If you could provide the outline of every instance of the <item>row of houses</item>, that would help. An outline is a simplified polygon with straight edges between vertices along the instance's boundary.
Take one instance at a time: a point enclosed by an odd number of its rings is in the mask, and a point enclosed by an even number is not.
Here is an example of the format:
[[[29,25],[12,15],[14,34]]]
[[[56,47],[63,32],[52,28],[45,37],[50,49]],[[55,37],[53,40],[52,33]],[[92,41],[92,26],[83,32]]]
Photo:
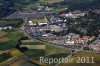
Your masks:
[[[69,45],[80,44],[86,44],[91,41],[95,39],[95,37],[94,36],[90,37],[91,36],[86,36],[80,37],[80,36],[76,34],[69,35],[70,37],[70,39],[66,41],[65,40],[65,45]]]
[[[71,12],[67,13],[63,13],[59,15],[62,17],[73,18],[75,19],[76,18],[82,17],[86,15],[86,12],[82,12],[79,10]]]
[[[4,27],[0,27],[0,31],[9,29],[10,31],[12,28],[12,26],[6,26]]]

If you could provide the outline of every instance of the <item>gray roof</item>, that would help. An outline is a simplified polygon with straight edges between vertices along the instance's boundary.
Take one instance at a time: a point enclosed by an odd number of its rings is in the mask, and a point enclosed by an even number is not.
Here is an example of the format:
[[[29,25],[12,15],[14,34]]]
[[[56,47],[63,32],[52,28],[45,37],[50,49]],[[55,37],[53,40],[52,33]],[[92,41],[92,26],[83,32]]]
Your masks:
[[[18,11],[16,12],[15,12],[12,14],[6,17],[5,19],[27,19],[25,18],[29,19],[33,18],[46,16],[46,15],[54,13],[55,12],[43,12],[31,13],[25,13]]]

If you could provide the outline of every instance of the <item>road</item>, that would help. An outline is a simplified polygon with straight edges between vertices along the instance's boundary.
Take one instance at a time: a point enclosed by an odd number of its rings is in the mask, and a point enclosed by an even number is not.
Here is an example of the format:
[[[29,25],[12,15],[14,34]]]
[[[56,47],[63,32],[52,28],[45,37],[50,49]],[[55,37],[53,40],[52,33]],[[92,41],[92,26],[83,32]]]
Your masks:
[[[29,35],[25,30],[25,27],[27,23],[27,19],[24,19],[24,22],[21,27],[21,31],[30,39],[35,40],[41,42],[45,44],[51,45],[57,47],[64,48],[66,47],[62,47],[52,44],[50,44],[50,43],[39,40],[35,39],[31,36],[30,37],[30,33]],[[59,63],[54,66],[57,66],[61,63]],[[70,55],[66,57],[71,57],[71,55]],[[63,61],[64,61],[64,60],[63,59]]]

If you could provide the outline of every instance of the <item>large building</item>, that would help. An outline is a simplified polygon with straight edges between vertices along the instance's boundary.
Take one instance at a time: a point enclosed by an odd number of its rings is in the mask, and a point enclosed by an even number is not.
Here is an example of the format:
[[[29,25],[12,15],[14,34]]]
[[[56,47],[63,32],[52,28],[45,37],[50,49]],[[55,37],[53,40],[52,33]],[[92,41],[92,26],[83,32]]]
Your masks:
[[[90,43],[89,47],[96,51],[100,51],[100,40],[98,39],[96,40],[91,44]]]

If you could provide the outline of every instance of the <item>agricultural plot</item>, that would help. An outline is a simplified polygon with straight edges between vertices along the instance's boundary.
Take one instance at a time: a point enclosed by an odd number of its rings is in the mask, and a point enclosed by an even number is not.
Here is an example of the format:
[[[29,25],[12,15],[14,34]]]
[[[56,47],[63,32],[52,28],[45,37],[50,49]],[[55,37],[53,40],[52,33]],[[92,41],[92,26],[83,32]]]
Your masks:
[[[38,2],[60,2],[65,0],[41,0]]]
[[[41,49],[32,49],[27,51],[26,50],[25,55],[29,56],[27,57],[32,57],[32,58],[41,56],[45,56],[45,50]]]
[[[19,27],[20,25],[23,21],[21,20],[10,20],[6,19],[8,20],[2,19],[0,19],[0,26],[10,26],[8,25],[15,27]]]
[[[43,45],[43,43],[32,40],[22,40],[22,45]]]
[[[9,54],[3,53],[4,54],[0,54],[0,62],[2,62],[10,58],[11,57],[13,57]]]
[[[40,66],[34,63],[30,63],[32,62],[21,60],[19,60],[14,63],[9,66]]]
[[[0,40],[0,50],[4,50],[12,48],[14,48],[18,42],[18,38],[19,39],[24,36],[23,33],[18,30],[9,30],[1,32],[0,33],[1,33]]]
[[[0,32],[0,37],[1,37],[8,34],[7,32],[1,31]]]
[[[35,56],[35,58],[41,56],[46,56],[56,54],[63,53],[67,53],[65,52],[69,50],[67,49],[66,49],[54,46],[47,44],[45,44],[45,43],[33,40],[32,42],[30,39],[30,42],[27,40],[23,41],[22,40],[22,45],[26,46],[24,47],[29,47],[29,49],[31,46],[31,49],[30,49],[29,50],[25,52],[25,56],[26,54],[29,58],[30,57],[34,58]]]
[[[46,47],[45,45],[21,45],[21,47],[27,47],[29,49],[44,49],[45,51]]]

